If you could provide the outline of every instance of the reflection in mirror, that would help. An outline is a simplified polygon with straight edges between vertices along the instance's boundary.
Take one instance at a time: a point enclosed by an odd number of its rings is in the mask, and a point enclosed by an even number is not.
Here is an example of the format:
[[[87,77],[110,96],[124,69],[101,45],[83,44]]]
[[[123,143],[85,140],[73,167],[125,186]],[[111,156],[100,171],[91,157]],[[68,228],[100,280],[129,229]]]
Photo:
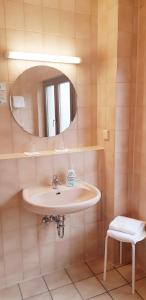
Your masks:
[[[10,105],[12,113],[14,117],[17,122],[24,130],[33,135],[43,137],[51,137],[59,134],[69,127],[75,116],[77,108],[76,101],[76,94],[73,85],[69,79],[60,71],[54,68],[51,68],[47,66],[38,66],[29,69],[22,73],[16,80],[10,91]]]

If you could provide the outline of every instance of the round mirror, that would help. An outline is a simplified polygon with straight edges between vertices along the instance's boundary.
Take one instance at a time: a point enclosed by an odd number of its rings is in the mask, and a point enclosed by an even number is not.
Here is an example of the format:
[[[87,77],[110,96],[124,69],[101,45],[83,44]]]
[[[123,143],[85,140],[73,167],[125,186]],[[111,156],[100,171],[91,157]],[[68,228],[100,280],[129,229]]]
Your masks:
[[[10,103],[11,111],[16,121],[24,130],[33,135],[41,137],[51,137],[59,134],[69,127],[75,116],[77,108],[76,99],[76,94],[73,85],[69,79],[60,71],[54,68],[46,66],[37,66],[29,69],[23,72],[16,80],[10,91]]]

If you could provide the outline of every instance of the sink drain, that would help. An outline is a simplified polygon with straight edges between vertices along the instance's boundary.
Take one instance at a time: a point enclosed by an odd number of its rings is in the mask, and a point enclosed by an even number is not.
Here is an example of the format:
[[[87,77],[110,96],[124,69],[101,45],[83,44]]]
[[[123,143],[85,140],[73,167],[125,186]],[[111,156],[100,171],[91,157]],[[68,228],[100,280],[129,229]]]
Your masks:
[[[49,215],[51,216],[44,216],[42,219],[42,223],[49,224],[51,222],[53,222],[57,223],[57,228],[58,236],[61,238],[65,237],[64,236],[64,230],[65,224],[64,226],[65,216],[61,216],[57,215],[58,216]]]

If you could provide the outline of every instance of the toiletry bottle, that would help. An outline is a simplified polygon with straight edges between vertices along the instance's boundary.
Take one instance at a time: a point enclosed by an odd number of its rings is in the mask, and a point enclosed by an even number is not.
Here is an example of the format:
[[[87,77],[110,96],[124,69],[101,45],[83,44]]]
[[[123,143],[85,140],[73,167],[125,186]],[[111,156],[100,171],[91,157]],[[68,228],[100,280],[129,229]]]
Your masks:
[[[67,181],[66,182],[68,187],[74,187],[76,183],[76,174],[74,170],[73,169],[69,169],[68,172],[67,177]]]

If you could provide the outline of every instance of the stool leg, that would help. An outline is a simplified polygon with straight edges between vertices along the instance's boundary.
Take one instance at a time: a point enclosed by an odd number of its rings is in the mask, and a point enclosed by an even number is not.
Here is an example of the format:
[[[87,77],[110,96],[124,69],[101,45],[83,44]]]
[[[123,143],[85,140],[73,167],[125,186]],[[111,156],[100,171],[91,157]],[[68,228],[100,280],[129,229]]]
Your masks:
[[[107,264],[107,257],[108,243],[108,236],[106,236],[105,241],[105,248],[104,261],[104,271],[103,280],[105,281],[106,280],[106,276]]]
[[[120,266],[122,263],[122,242],[120,240]]]
[[[132,244],[132,294],[136,293],[135,292],[135,244]]]

